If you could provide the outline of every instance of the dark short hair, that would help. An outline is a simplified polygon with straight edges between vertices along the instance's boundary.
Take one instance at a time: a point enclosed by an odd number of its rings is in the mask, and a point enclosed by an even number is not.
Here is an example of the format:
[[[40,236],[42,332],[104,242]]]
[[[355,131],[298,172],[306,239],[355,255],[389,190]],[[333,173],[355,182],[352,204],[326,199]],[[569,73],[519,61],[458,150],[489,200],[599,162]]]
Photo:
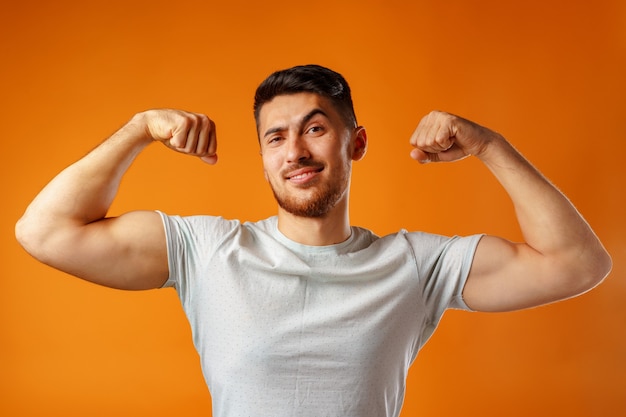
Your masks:
[[[349,85],[342,75],[330,69],[317,65],[302,65],[274,72],[261,83],[256,91],[254,101],[254,115],[258,130],[260,112],[263,105],[277,96],[307,92],[316,94],[328,98],[342,117],[347,126],[356,126],[356,119]]]

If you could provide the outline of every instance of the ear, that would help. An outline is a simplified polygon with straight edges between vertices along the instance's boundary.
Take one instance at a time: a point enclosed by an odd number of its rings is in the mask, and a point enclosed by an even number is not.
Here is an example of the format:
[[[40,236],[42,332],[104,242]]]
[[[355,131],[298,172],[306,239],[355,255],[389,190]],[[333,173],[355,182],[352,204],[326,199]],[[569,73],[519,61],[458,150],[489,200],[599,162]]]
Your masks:
[[[353,144],[352,160],[357,161],[361,160],[365,156],[367,149],[367,134],[365,128],[362,126],[360,126],[355,129],[355,136]]]

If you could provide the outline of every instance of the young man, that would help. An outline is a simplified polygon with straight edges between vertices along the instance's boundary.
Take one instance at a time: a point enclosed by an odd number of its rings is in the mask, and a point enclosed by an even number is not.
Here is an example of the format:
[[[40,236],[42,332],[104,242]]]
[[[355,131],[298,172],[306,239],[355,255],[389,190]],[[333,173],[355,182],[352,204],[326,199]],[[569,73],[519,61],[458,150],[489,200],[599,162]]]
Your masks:
[[[192,328],[195,346],[200,353],[204,375],[211,392],[215,416],[398,416],[402,405],[408,368],[448,307],[485,311],[507,311],[541,305],[581,294],[601,282],[611,269],[611,260],[596,236],[569,201],[531,166],[501,135],[464,119],[437,111],[423,118],[409,142],[414,146],[411,157],[420,162],[454,161],[473,154],[491,170],[512,199],[525,242],[516,244],[494,236],[447,237],[404,231],[380,238],[368,230],[350,225],[348,211],[351,164],[364,156],[367,146],[366,130],[356,123],[349,87],[341,75],[322,67],[310,65],[275,72],[259,86],[255,98],[255,115],[265,176],[278,202],[278,215],[252,224],[210,216],[177,217],[157,212],[131,212],[115,218],[105,217],[123,175],[139,152],[154,141],[212,164],[217,162],[215,126],[207,116],[174,110],[152,110],[137,114],[127,124],[95,150],[60,173],[37,195],[16,227],[19,242],[36,258],[54,267],[97,284],[123,289],[176,288]]]

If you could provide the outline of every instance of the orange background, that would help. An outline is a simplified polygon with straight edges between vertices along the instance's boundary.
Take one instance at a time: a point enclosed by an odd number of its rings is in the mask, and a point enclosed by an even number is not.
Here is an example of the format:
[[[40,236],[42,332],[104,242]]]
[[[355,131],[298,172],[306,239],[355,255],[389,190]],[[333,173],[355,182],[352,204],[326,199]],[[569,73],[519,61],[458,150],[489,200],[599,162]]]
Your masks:
[[[455,164],[420,166],[409,158],[409,136],[423,114],[434,108],[457,113],[502,132],[575,202],[612,253],[615,266],[610,278],[595,291],[571,301],[531,310],[497,315],[450,312],[411,370],[403,416],[614,416],[626,414],[625,190],[626,3],[621,0],[499,1],[382,0],[297,2],[293,1],[47,1],[28,0],[0,5],[0,71],[3,141],[0,169],[3,200],[0,239],[3,271],[0,304],[0,416],[209,416],[210,399],[178,300],[173,290],[128,293],[97,287],[38,264],[16,244],[12,227],[32,198],[52,176],[95,146],[137,111],[157,107],[177,107],[209,114],[218,125],[220,163],[213,168],[155,145],[142,154],[126,177],[111,214],[133,209],[160,209],[173,214],[206,213],[255,220],[275,213],[274,201],[263,179],[251,111],[253,90],[270,71],[297,64],[320,63],[342,72],[352,85],[359,122],[368,128],[370,147],[366,159],[355,164],[351,206],[353,222],[383,234],[403,228],[448,234],[491,233],[520,239],[508,198],[482,165],[471,159]]]

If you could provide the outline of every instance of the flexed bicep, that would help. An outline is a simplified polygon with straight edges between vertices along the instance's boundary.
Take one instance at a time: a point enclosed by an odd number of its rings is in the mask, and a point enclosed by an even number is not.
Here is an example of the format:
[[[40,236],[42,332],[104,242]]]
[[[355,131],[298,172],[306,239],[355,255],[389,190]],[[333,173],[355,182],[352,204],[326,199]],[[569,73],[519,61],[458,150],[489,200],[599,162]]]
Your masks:
[[[96,284],[119,289],[134,290],[160,288],[168,278],[167,252],[164,228],[158,213],[149,211],[133,211],[117,217],[108,218],[85,225],[68,225],[59,232],[49,236],[52,241],[41,246],[51,248],[46,252],[33,253],[39,260],[59,270]]]
[[[67,167],[51,180],[33,200],[17,223],[15,231],[18,242],[35,258],[58,269],[99,284],[119,288],[134,289],[159,287],[167,278],[167,263],[164,230],[157,213],[149,212],[133,212],[114,218],[106,217],[124,175],[138,154],[154,141],[161,141],[181,152],[199,157],[209,163],[215,163],[217,158],[214,126],[207,116],[175,110],[153,110],[136,114],[128,123],[84,157]]]

